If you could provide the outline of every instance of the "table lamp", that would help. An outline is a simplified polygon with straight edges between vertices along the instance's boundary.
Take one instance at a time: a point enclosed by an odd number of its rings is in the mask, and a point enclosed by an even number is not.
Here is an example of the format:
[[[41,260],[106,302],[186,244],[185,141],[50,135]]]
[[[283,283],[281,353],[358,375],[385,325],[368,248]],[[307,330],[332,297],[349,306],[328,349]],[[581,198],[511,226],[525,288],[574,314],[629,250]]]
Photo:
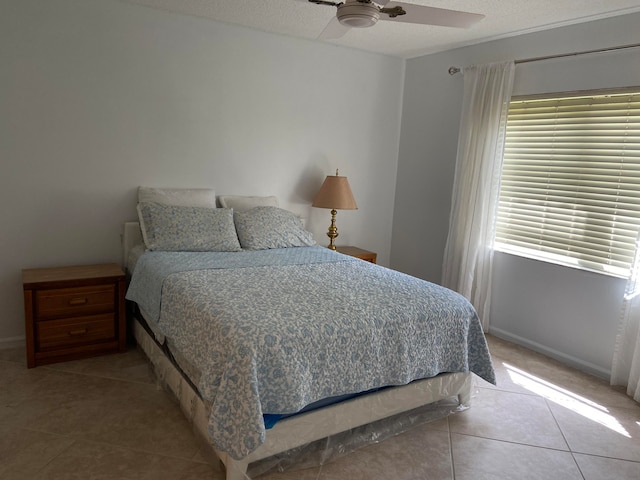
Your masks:
[[[313,207],[324,208],[331,208],[331,223],[327,235],[330,239],[329,249],[336,250],[334,242],[335,238],[338,237],[338,230],[335,223],[337,210],[342,209],[357,209],[356,203],[349,185],[347,177],[339,175],[338,169],[335,176],[327,176],[312,204]]]

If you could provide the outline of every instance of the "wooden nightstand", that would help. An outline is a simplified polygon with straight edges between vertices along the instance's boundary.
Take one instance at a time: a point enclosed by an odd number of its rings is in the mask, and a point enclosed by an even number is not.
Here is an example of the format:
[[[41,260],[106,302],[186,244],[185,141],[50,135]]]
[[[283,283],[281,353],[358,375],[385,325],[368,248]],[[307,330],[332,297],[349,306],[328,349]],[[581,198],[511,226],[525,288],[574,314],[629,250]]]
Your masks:
[[[361,259],[375,264],[377,259],[377,254],[357,247],[351,246],[337,246],[336,249],[337,252],[341,253]]]
[[[115,264],[76,266],[55,268],[27,269],[22,271],[25,309],[25,321],[27,352],[27,363],[29,368],[50,363],[72,360],[106,353],[126,350],[125,275],[121,268]]]

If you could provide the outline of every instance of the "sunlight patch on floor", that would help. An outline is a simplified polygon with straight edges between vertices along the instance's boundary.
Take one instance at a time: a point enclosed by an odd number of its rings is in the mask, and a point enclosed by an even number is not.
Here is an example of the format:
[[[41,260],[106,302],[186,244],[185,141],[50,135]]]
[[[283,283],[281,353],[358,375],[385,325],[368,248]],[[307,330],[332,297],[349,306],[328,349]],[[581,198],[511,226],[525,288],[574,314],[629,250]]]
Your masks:
[[[516,384],[553,402],[559,405],[569,409],[618,433],[630,439],[631,436],[615,417],[608,413],[608,409],[588,399],[533,375],[509,364],[503,363],[512,381]]]

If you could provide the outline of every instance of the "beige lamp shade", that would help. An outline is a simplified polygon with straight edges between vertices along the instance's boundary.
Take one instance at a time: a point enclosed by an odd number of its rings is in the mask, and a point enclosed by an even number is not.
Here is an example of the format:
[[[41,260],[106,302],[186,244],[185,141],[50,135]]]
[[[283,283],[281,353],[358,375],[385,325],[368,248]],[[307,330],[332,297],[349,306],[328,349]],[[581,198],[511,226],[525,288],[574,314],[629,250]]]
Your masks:
[[[336,210],[345,209],[357,209],[357,205],[351,190],[347,177],[338,175],[338,170],[335,176],[327,176],[312,204],[313,207],[336,209]]]

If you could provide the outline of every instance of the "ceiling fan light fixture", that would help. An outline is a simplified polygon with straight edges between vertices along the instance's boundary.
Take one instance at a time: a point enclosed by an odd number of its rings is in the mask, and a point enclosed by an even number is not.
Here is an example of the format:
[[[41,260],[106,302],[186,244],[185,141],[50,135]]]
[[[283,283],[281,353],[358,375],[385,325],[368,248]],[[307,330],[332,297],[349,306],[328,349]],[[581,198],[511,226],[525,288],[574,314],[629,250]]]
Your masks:
[[[338,7],[337,16],[340,23],[348,27],[363,28],[370,27],[376,24],[380,17],[380,11],[374,4],[358,3],[354,4],[350,3],[343,4]]]

